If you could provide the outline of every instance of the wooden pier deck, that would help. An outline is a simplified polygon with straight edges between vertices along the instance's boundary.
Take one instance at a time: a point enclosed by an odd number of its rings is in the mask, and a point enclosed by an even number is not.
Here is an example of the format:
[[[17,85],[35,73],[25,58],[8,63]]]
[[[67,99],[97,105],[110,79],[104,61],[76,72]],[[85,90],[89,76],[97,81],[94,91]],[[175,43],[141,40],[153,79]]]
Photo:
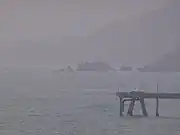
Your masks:
[[[132,116],[133,116],[133,109],[136,101],[140,101],[141,106],[143,115],[145,116],[149,116],[148,115],[145,104],[144,100],[147,99],[156,99],[156,116],[159,116],[159,99],[180,99],[180,93],[151,93],[139,91],[133,91],[131,92],[116,92],[116,96],[118,96],[120,100],[120,116],[123,116],[124,108],[124,102],[126,102],[130,101],[129,108],[127,114],[127,115]],[[157,90],[158,92],[158,89]]]
[[[160,99],[180,99],[180,93],[154,93],[140,92],[116,92],[116,96],[120,97],[121,98],[143,98],[156,99],[158,97]]]

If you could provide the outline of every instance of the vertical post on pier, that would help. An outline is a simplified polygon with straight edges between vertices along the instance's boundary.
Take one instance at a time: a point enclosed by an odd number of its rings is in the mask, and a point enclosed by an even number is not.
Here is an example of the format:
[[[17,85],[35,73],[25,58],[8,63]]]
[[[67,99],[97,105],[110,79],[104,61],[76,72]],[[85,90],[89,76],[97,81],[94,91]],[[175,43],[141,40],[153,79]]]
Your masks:
[[[124,98],[120,97],[120,115],[122,118],[123,114],[123,99]]]
[[[159,116],[159,97],[157,95],[156,100],[156,116]],[[158,94],[158,90],[159,88],[157,83],[157,85],[157,92]]]
[[[140,100],[142,111],[144,116],[148,116],[148,115],[144,101],[144,98],[140,98]]]

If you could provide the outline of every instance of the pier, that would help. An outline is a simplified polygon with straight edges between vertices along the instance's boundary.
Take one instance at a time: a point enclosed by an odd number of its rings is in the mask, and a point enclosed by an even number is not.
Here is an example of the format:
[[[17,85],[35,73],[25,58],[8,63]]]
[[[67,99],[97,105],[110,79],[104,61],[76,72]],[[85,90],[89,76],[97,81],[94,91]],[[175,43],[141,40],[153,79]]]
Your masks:
[[[119,111],[120,116],[123,116],[124,110],[124,103],[126,102],[130,102],[129,105],[129,107],[127,113],[128,116],[133,116],[133,111],[135,104],[136,101],[139,101],[141,105],[142,112],[144,116],[148,116],[148,114],[144,100],[147,99],[155,99],[156,101],[156,116],[159,116],[159,99],[180,99],[180,93],[158,93],[158,86],[157,88],[157,93],[150,93],[142,91],[123,92],[116,92],[116,96],[118,96],[120,101],[120,113]]]

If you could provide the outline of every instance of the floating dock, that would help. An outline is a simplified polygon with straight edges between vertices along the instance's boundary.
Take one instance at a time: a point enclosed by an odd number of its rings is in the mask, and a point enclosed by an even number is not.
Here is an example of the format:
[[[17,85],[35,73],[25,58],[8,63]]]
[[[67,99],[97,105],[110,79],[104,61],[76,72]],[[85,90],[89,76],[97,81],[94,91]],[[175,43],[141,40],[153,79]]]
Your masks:
[[[145,104],[144,100],[147,99],[155,99],[156,101],[156,116],[159,116],[159,99],[180,99],[180,93],[158,93],[158,86],[157,89],[157,93],[151,93],[139,91],[125,92],[116,92],[116,96],[118,96],[120,100],[120,116],[123,116],[124,108],[124,103],[129,101],[130,102],[127,114],[129,116],[133,116],[133,112],[134,106],[136,101],[139,101],[141,105],[143,115],[145,116],[149,116],[148,115]]]

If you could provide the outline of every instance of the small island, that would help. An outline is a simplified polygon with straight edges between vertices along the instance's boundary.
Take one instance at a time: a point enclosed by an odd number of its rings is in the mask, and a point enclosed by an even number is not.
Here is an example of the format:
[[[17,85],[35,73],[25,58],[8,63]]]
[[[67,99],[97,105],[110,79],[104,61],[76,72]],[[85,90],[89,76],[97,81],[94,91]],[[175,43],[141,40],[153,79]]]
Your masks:
[[[63,68],[59,70],[56,70],[52,71],[55,73],[60,72],[74,72],[74,69],[70,66],[66,67],[68,68]]]
[[[130,66],[124,66],[124,65],[120,67],[120,71],[132,71],[134,69]]]
[[[103,62],[83,62],[85,63],[78,64],[76,72],[77,71],[91,71],[102,72],[115,71],[115,69],[114,69],[109,65]]]

